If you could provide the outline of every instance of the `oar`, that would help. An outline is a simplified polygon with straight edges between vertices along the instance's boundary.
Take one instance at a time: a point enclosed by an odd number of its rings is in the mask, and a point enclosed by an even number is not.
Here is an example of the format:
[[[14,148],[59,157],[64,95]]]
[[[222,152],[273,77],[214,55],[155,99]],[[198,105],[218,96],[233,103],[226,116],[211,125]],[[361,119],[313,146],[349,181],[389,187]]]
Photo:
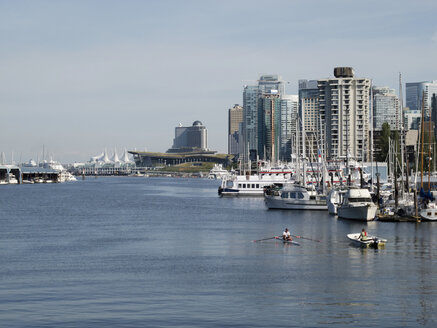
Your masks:
[[[266,240],[279,238],[276,236],[272,236],[274,237],[270,237],[257,240],[253,240],[253,242],[263,241]]]
[[[318,242],[322,242],[319,240],[313,239],[301,236],[291,235],[292,236],[297,238],[310,240]]]

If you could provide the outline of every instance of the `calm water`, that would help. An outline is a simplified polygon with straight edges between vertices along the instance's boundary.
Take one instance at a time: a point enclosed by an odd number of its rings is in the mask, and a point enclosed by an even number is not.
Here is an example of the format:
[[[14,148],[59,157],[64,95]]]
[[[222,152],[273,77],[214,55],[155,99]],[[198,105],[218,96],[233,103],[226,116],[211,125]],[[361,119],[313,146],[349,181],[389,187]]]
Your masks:
[[[144,178],[90,178],[72,184],[0,186],[0,327],[329,327],[437,327],[437,223],[364,223],[369,232],[388,239],[385,249],[377,250],[356,248],[347,241],[346,233],[361,231],[363,223],[340,220],[320,212],[267,211],[261,199],[229,199],[217,197],[217,181],[198,179]],[[254,243],[253,240],[280,234],[285,226],[293,233],[322,241],[300,240],[301,246],[290,246],[271,240]]]

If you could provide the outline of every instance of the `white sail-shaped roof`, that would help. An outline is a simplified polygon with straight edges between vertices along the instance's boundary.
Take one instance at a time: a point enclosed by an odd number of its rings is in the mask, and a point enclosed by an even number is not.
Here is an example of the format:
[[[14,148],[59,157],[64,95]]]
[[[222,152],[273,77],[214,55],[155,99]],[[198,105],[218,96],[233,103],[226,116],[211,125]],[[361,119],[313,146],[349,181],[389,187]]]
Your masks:
[[[98,162],[102,160],[104,156],[104,153],[99,154],[101,155],[91,157],[90,162]]]
[[[101,160],[102,162],[107,163],[111,163],[111,160],[110,160],[106,151],[106,148],[104,154],[104,155],[102,159]]]
[[[121,160],[125,163],[130,163],[134,162],[129,158],[129,155],[126,149],[125,150]]]
[[[121,163],[121,162],[117,154],[116,149],[114,149],[114,153],[111,159],[112,162],[117,163]]]

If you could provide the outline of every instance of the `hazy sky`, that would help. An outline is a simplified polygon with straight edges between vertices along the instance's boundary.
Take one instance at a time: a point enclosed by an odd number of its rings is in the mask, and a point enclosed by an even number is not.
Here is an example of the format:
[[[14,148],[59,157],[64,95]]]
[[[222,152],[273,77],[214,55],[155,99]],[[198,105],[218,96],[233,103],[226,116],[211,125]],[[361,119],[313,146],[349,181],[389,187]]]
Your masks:
[[[325,78],[333,75],[333,68],[337,66],[352,66],[357,76],[371,78],[374,84],[398,89],[398,75],[402,73],[404,83],[437,79],[437,1],[366,0],[274,1],[205,0],[193,1],[113,1],[103,0],[37,1],[0,0],[0,153],[4,152],[9,163],[13,154],[14,162],[41,159],[43,146],[48,153],[61,162],[85,161],[105,150],[133,150],[164,151],[171,147],[177,124],[190,125],[198,119],[207,127],[209,149],[227,152],[227,109],[237,103],[242,104],[243,84],[254,84],[261,74],[279,74],[287,82],[286,93],[297,94],[297,80]]]

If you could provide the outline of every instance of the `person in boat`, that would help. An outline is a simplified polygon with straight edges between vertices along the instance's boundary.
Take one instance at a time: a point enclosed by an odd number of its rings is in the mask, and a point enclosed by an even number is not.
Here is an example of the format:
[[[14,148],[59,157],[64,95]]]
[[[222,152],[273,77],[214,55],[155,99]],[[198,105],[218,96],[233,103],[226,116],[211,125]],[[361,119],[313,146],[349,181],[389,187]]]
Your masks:
[[[360,234],[359,240],[364,241],[368,240],[368,235],[365,229],[363,228],[361,233]]]
[[[291,235],[288,229],[289,228],[285,228],[285,229],[282,235],[283,240],[287,240],[291,241],[292,239]]]

